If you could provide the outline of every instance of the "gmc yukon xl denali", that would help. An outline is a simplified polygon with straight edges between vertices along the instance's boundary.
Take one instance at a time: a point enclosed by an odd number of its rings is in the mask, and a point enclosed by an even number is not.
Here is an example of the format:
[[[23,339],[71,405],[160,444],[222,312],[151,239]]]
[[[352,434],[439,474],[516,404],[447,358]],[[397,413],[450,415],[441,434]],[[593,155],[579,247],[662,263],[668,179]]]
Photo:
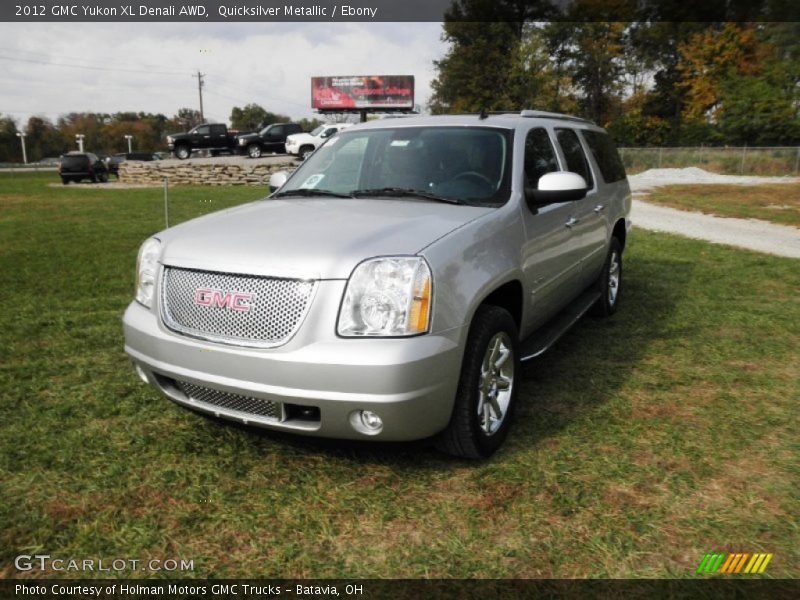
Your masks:
[[[135,298],[124,315],[125,347],[140,377],[176,403],[194,410],[254,426],[331,438],[387,440],[434,439],[442,450],[461,457],[482,458],[491,455],[504,441],[513,417],[520,380],[520,362],[539,355],[588,310],[604,317],[615,312],[620,301],[622,258],[629,228],[630,189],[617,152],[604,130],[588,121],[557,114],[527,111],[515,114],[419,117],[385,120],[353,126],[333,136],[292,174],[273,173],[269,198],[195,219],[161,232],[146,240],[139,251]]]

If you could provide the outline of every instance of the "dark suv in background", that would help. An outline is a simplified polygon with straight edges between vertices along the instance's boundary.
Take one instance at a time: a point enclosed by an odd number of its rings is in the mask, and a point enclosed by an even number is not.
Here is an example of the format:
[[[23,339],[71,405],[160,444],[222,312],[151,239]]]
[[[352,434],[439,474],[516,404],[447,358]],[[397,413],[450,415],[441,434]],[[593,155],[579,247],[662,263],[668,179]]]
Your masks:
[[[92,153],[70,152],[61,156],[59,167],[59,174],[63,184],[67,185],[70,181],[79,182],[84,179],[88,179],[93,182],[108,182],[108,169],[101,159],[96,155]]]
[[[246,134],[237,136],[237,148],[240,153],[245,153],[252,158],[258,158],[264,153],[280,153],[282,154],[286,152],[285,144],[288,136],[293,134],[302,133],[303,131],[302,127],[296,123],[275,123],[265,127],[257,133]]]

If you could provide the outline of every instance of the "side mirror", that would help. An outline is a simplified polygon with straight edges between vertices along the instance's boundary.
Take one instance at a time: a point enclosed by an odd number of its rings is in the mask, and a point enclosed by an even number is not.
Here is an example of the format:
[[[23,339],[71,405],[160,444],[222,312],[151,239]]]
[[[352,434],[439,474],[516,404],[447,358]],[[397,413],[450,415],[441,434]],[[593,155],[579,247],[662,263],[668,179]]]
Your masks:
[[[269,189],[271,193],[275,192],[286,183],[289,174],[285,171],[279,171],[274,173],[270,176],[269,183]]]
[[[548,204],[579,200],[585,197],[588,191],[587,183],[582,176],[576,173],[565,171],[546,173],[539,179],[537,188],[526,187],[525,192],[527,202],[534,206],[542,206]]]

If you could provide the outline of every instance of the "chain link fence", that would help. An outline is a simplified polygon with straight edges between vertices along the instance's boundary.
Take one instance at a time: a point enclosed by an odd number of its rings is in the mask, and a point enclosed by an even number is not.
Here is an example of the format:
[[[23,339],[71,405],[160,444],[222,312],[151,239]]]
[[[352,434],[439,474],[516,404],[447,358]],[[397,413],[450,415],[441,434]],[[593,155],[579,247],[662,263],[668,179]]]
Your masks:
[[[675,168],[698,167],[708,171],[722,174],[739,175],[783,176],[800,174],[800,146],[782,147],[628,147],[618,148],[629,175],[655,168]]]

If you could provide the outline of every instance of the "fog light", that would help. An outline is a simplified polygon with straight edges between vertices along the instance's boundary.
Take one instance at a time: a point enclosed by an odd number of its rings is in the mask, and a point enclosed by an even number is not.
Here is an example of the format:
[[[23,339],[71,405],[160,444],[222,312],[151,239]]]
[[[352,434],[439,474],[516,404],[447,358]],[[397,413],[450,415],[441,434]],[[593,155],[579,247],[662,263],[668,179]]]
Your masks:
[[[382,421],[380,417],[373,412],[369,411],[360,411],[360,417],[361,421],[365,428],[371,431],[379,431],[382,427]]]
[[[150,384],[149,379],[147,375],[143,369],[137,364],[135,364],[135,368],[136,372],[140,378],[145,384]]]

